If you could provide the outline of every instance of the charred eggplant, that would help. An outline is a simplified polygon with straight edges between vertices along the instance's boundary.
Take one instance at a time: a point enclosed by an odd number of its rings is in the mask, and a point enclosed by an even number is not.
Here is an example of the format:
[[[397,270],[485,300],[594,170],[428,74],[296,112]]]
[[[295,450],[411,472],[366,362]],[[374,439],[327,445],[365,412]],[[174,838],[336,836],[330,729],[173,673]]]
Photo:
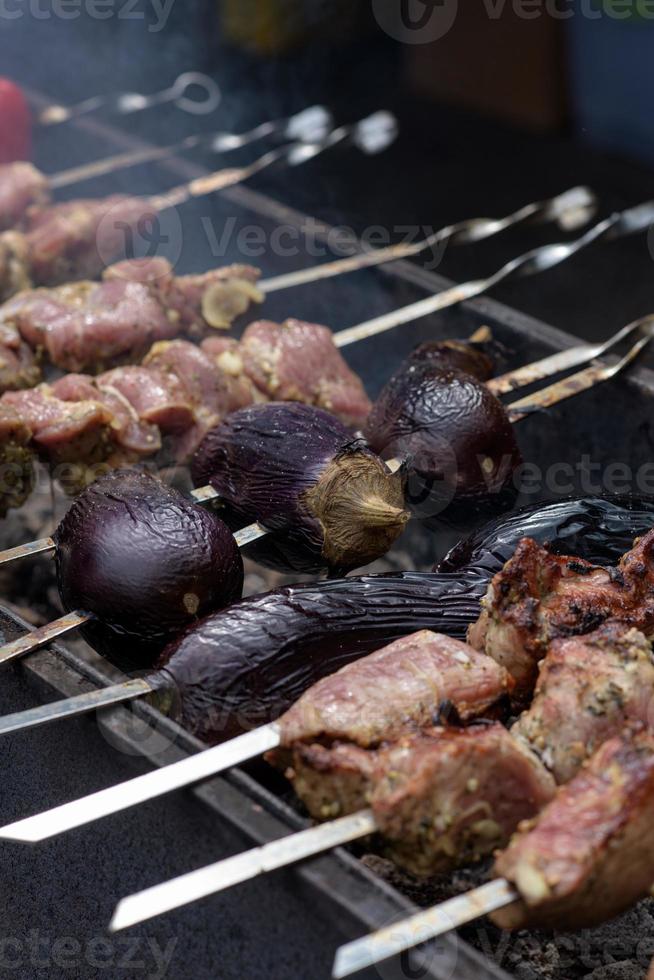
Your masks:
[[[81,630],[92,646],[108,659],[125,669],[149,668],[165,646],[182,629],[211,610],[223,607],[242,595],[243,567],[240,552],[228,527],[214,515],[146,473],[128,470],[112,472],[96,481],[77,498],[55,532],[57,581],[65,610],[82,609],[98,616]]]
[[[192,475],[195,486],[210,484],[225,500],[225,517],[232,527],[257,521],[273,532],[250,553],[264,564],[303,572],[324,569],[343,572],[368,563],[385,554],[401,532],[409,516],[404,507],[402,476],[391,473],[361,438],[357,440],[339,420],[322,409],[298,403],[269,403],[250,406],[232,413],[205,437],[192,462]]]
[[[447,357],[442,351],[437,357],[419,356],[419,350],[406,361],[385,386],[374,404],[363,432],[371,447],[386,458],[399,456],[407,459],[407,502],[416,515],[426,521],[448,514],[456,520],[461,515],[494,507],[507,508],[515,498],[513,475],[522,460],[511,424],[503,405],[474,374],[446,365]],[[464,351],[459,363],[465,363]]]
[[[552,548],[610,565],[631,545],[632,537],[654,525],[654,502],[633,500],[622,503],[591,498],[537,506],[492,524],[486,536],[474,535],[469,567],[456,566],[454,559],[445,564],[452,571],[365,576],[283,588],[240,601],[223,611],[209,616],[168,646],[160,658],[158,680],[177,692],[175,701],[178,720],[200,738],[216,743],[281,715],[312,683],[395,639],[425,628],[464,639],[468,625],[479,617],[479,603],[492,576],[499,571],[525,532],[550,542]],[[584,549],[586,527],[593,533],[592,544]]]

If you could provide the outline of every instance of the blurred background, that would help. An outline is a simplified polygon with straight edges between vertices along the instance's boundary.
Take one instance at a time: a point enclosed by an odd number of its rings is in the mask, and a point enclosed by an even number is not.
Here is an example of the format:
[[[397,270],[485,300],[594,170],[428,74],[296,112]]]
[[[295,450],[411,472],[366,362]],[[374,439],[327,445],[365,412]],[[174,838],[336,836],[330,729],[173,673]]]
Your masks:
[[[497,215],[583,182],[599,194],[601,214],[654,196],[654,129],[650,101],[654,71],[654,3],[650,0],[483,0],[466,4],[449,0],[118,0],[0,0],[0,61],[3,73],[64,103],[116,89],[154,91],[170,83],[181,70],[198,69],[218,79],[225,97],[211,125],[237,130],[319,101],[333,108],[339,121],[355,120],[379,107],[393,110],[401,121],[401,136],[391,149],[371,160],[345,150],[322,157],[288,177],[278,173],[263,174],[252,183],[287,204],[336,224],[345,222],[359,230],[376,223],[391,231],[417,224],[430,228],[475,215]],[[509,284],[494,293],[512,306],[581,336],[598,337],[654,307],[653,265],[646,235],[593,249],[544,277]],[[504,260],[557,234],[551,228],[527,229],[476,246],[446,250],[437,271],[455,280],[491,273]],[[199,120],[154,110],[119,123],[158,143],[176,139],[182,124],[191,133]],[[37,162],[52,172],[57,161],[57,147],[46,143]]]

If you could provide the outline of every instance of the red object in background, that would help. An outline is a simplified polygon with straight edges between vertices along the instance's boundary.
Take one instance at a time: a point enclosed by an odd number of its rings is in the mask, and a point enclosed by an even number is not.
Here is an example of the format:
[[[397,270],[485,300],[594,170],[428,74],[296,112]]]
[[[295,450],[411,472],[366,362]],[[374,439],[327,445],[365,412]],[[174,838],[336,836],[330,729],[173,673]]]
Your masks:
[[[31,114],[26,99],[18,86],[7,78],[0,78],[0,163],[29,159],[31,152]]]

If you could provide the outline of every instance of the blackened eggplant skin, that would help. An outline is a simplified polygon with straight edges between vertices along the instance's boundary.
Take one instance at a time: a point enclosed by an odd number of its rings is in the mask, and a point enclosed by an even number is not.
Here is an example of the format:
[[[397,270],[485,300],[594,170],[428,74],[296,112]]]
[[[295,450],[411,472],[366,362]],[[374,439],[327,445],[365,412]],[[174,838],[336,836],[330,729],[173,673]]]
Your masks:
[[[446,370],[451,369],[464,372],[481,381],[488,381],[495,373],[495,360],[486,350],[485,345],[467,341],[451,340],[443,341],[427,341],[417,346],[407,358],[406,365],[427,365],[439,370]]]
[[[487,524],[457,544],[436,566],[435,571],[453,573],[462,569],[490,576],[512,556],[519,541],[524,537],[529,537],[544,545],[548,545],[555,554],[572,555],[601,566],[615,565],[623,554],[632,547],[634,540],[654,527],[654,498],[619,495],[604,497],[597,496],[573,497],[549,503],[533,504]]]
[[[312,684],[346,664],[399,637],[426,628],[463,638],[468,624],[478,618],[480,598],[484,595],[489,577],[485,575],[438,575],[431,573],[408,572],[401,574],[361,576],[282,588],[240,601],[222,612],[207,617],[166,648],[158,664],[169,687],[177,691],[178,721],[203,740],[214,744],[279,716]]]
[[[470,374],[428,362],[413,363],[409,360],[393,375],[374,404],[363,432],[372,448],[385,458],[396,457],[407,458],[407,503],[416,516],[425,522],[446,516],[456,520],[463,516],[468,520],[471,514],[510,507],[515,499],[514,472],[522,460],[512,427],[504,407],[482,382]]]
[[[401,475],[390,473],[382,462],[361,439],[354,439],[351,432],[335,417],[319,408],[298,403],[269,403],[250,406],[232,413],[205,436],[192,462],[192,477],[196,487],[210,483],[226,504],[224,514],[231,527],[239,527],[257,521],[274,532],[247,551],[264,565],[300,572],[316,572],[325,568],[341,573],[366,564],[385,554],[402,530],[409,515],[405,509]]]
[[[57,580],[65,610],[82,609],[99,617],[81,630],[90,644],[109,660],[126,670],[150,668],[165,646],[187,626],[213,609],[221,608],[241,597],[243,582],[243,562],[232,533],[220,519],[152,476],[133,470],[115,471],[99,479],[77,498],[54,533]]]

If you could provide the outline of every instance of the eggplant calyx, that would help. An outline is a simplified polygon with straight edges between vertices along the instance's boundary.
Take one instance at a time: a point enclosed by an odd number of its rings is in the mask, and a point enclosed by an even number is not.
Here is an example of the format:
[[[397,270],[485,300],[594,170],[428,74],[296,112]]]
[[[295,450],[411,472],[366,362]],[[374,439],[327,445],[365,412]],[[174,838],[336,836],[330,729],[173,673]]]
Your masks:
[[[350,569],[366,564],[385,554],[401,533],[410,515],[404,505],[403,479],[399,473],[390,474],[381,460],[374,454],[366,450],[339,455],[326,467],[315,486],[304,495],[304,503],[321,525],[324,539],[322,553],[328,565],[333,568]]]

